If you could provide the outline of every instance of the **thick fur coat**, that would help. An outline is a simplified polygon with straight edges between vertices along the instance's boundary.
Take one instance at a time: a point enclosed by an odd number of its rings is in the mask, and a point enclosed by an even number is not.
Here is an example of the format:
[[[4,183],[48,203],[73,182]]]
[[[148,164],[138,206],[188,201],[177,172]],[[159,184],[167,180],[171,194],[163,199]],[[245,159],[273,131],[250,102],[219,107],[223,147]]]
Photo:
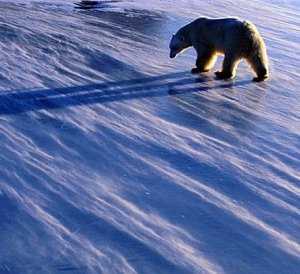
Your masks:
[[[224,55],[222,70],[215,73],[218,79],[229,79],[235,76],[238,63],[243,59],[247,60],[256,75],[253,81],[262,81],[268,78],[269,74],[267,53],[263,39],[254,25],[248,21],[242,21],[236,18],[223,18],[219,19],[199,18],[183,27],[173,36],[170,42],[170,57],[173,58],[185,49],[189,47],[194,47],[197,53],[196,68],[192,68],[192,73],[197,73],[206,72],[213,68],[218,55]]]

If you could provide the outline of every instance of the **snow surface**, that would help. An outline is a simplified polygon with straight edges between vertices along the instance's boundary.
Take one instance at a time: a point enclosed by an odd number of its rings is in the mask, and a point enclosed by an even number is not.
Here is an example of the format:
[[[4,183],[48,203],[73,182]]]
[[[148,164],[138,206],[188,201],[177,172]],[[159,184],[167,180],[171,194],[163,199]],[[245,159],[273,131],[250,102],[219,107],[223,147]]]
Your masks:
[[[299,97],[300,35],[300,1],[229,1],[169,0],[105,2],[90,10],[78,9],[72,1],[45,1],[0,1],[0,150],[0,274],[119,273],[179,274],[194,273],[250,273],[300,274],[300,101]],[[271,79],[261,84],[251,83],[252,74],[246,64],[240,64],[236,80],[227,82],[214,80],[213,72],[202,76],[191,76],[189,71],[196,57],[191,49],[172,61],[168,57],[168,45],[171,34],[181,26],[201,15],[213,17],[235,16],[254,21],[265,39],[270,57]]]

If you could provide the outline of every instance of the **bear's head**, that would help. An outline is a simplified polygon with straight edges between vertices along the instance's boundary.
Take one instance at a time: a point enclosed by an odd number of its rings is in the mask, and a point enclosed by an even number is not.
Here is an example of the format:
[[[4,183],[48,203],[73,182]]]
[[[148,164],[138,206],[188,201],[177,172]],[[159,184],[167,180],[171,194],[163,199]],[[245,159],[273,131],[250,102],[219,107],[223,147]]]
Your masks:
[[[183,31],[179,30],[177,33],[172,36],[169,46],[170,50],[170,58],[175,58],[177,54],[178,54],[184,50],[185,49],[191,46],[191,44],[189,43],[187,38]]]

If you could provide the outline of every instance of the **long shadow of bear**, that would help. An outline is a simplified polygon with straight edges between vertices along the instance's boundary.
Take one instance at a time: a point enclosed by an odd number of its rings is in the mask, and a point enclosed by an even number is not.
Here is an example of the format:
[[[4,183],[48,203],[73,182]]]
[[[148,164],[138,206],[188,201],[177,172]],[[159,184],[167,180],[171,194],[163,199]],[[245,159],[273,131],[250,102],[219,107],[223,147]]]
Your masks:
[[[110,81],[106,82],[79,86],[62,87],[50,89],[24,90],[22,91],[8,91],[0,93],[0,115],[10,115],[39,110],[44,109],[55,109],[67,107],[112,102],[155,97],[170,96],[188,93],[207,91],[211,89],[226,88],[245,85],[251,82],[249,81],[225,82],[225,83],[207,86],[205,82],[212,81],[206,78],[188,76],[189,72],[178,72],[157,76],[153,76],[135,79],[114,82]]]

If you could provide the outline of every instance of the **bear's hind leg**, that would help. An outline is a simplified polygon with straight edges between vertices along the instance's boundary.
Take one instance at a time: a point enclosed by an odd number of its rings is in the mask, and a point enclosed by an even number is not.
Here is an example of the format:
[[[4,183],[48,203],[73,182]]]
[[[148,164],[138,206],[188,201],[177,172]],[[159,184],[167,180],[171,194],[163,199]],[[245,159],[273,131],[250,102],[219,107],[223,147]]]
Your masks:
[[[254,56],[248,57],[247,60],[251,67],[253,69],[257,76],[253,78],[253,81],[258,82],[266,80],[269,77],[267,65],[267,61],[264,60],[266,59],[256,55]]]
[[[222,67],[222,71],[219,71],[215,72],[217,79],[231,79],[235,77],[236,71],[237,66],[239,62],[240,57],[230,54],[225,54],[225,55]]]
[[[197,73],[208,72],[214,65],[217,59],[217,55],[212,51],[206,51],[198,55],[196,62],[196,68],[194,68],[190,71],[193,73]]]

